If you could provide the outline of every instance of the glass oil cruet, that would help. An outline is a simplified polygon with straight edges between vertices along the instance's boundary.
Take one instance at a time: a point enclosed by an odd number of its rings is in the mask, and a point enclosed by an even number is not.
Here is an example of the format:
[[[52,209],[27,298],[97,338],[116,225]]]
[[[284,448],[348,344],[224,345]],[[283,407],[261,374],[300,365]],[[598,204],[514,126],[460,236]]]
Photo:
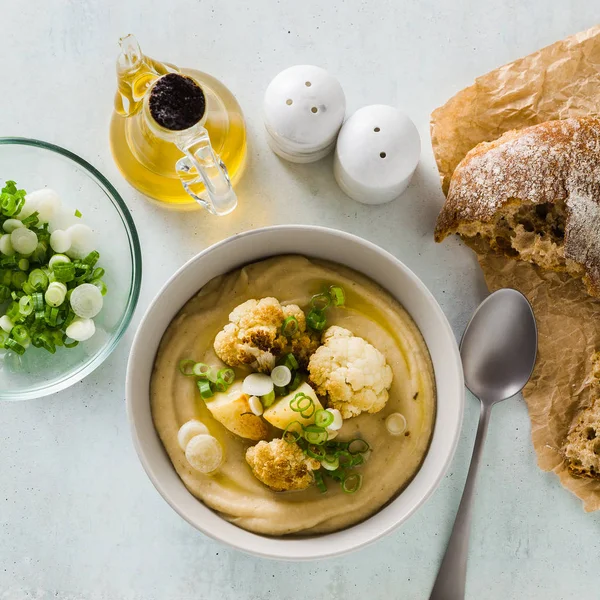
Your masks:
[[[238,201],[233,186],[242,175],[246,154],[246,130],[241,109],[232,93],[219,81],[206,73],[190,69],[180,69],[171,64],[159,62],[143,54],[135,38],[129,35],[120,40],[121,52],[117,61],[118,89],[116,93],[110,132],[111,149],[117,165],[128,182],[141,192],[165,205],[182,209],[196,208],[200,205],[217,215],[225,215],[234,210]]]

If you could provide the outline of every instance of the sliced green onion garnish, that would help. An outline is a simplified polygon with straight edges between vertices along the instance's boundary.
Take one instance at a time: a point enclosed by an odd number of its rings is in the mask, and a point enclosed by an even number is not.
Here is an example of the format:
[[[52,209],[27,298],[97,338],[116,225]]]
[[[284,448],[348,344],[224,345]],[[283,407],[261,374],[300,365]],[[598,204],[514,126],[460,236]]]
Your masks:
[[[47,304],[52,307],[57,307],[61,305],[64,301],[66,296],[67,290],[66,286],[62,283],[58,282],[53,282],[49,284],[44,296]]]
[[[44,306],[44,300],[43,295],[41,292],[37,292],[31,295],[31,296],[33,308],[35,311],[42,310],[43,310]]]
[[[90,267],[94,267],[94,266],[97,262],[100,256],[100,255],[97,251],[93,251],[87,255],[83,260],[83,263],[89,266]]]
[[[68,336],[64,333],[62,339],[62,346],[63,344],[65,348],[73,348],[78,345],[79,341],[75,340],[66,341],[69,340]]]
[[[273,389],[269,394],[264,395],[260,397],[261,403],[262,403],[264,408],[267,408],[271,406],[274,402],[276,397],[275,392]]]
[[[18,289],[22,289],[23,285],[27,282],[28,278],[27,274],[22,271],[17,271],[12,273],[12,286]]]
[[[205,399],[211,398],[214,394],[209,381],[205,380],[197,380],[197,386],[200,392],[202,398]]]
[[[35,269],[30,272],[28,279],[29,284],[37,291],[44,291],[47,289],[49,282],[48,278],[46,274],[43,270],[39,269]]]
[[[99,279],[103,277],[105,274],[105,270],[102,268],[95,268],[92,273],[91,278],[93,280]]]
[[[47,306],[45,313],[45,319],[49,326],[54,327],[56,326],[58,321],[59,311],[57,307]]]
[[[316,485],[318,489],[321,493],[325,493],[327,492],[327,488],[322,475],[319,470],[317,470],[313,472],[313,473]]]
[[[274,391],[276,396],[279,397],[286,396],[288,392],[288,388],[286,387],[282,387],[275,385],[274,386]]]
[[[282,334],[287,337],[291,337],[298,332],[299,328],[299,324],[295,316],[288,316],[284,321],[282,327]]]
[[[301,375],[297,372],[296,372],[291,382],[288,387],[290,391],[293,391],[297,389],[302,383],[303,379]]]
[[[227,383],[222,379],[218,378],[216,382],[213,384],[214,388],[217,392],[222,393],[227,391],[228,387]]]
[[[290,353],[285,356],[284,362],[283,360],[283,365],[288,367],[291,371],[295,371],[299,368],[299,364],[294,354]]]
[[[29,260],[26,258],[20,258],[18,262],[18,268],[22,271],[27,271],[29,268]]]
[[[10,339],[7,339],[4,345],[6,349],[7,349],[11,350],[20,355],[24,354],[26,349],[23,346],[13,339],[8,338]]]
[[[207,364],[199,362],[195,363],[192,361],[191,374],[197,377],[206,379],[209,373],[211,372],[212,368]],[[188,374],[187,372],[183,374]]]
[[[337,456],[329,454],[325,454],[321,461],[323,468],[329,471],[333,471],[339,468],[339,459]]]
[[[325,310],[329,307],[331,303],[331,299],[328,294],[321,293],[323,294],[318,294],[312,297],[311,302],[310,300],[311,308],[314,310],[321,312]]]
[[[313,308],[308,314],[306,318],[308,326],[312,329],[316,331],[321,331],[325,328],[326,324],[326,317],[324,312],[317,310]]]
[[[341,485],[344,492],[350,494],[357,492],[361,488],[362,484],[362,475],[358,473],[353,473],[344,478]]]
[[[4,348],[5,344],[5,343],[9,338],[9,333],[5,332],[4,330],[0,329],[0,348]]]
[[[348,452],[353,455],[356,454],[360,454],[366,452],[370,450],[370,446],[364,439],[357,438],[350,441],[348,445]]]
[[[292,373],[288,366],[283,365],[279,365],[274,368],[271,373],[271,378],[275,386],[282,388],[286,386],[290,383],[292,378]]]
[[[82,217],[82,213],[77,209],[76,208],[74,215],[76,218],[80,218]]]
[[[315,414],[315,424],[320,427],[327,428],[332,422],[333,424],[334,417],[328,410],[318,409]]]
[[[222,379],[228,387],[235,381],[235,373],[233,369],[229,368],[225,368],[218,371],[217,375],[218,379]]]
[[[314,444],[309,444],[306,450],[306,454],[310,457],[319,460],[323,459],[326,453],[326,451],[324,447],[320,445]]]
[[[6,285],[0,284],[0,303],[3,303],[7,301],[11,296],[10,288]]]
[[[297,421],[293,421],[288,424],[283,433],[282,437],[286,442],[290,443],[294,443],[298,442],[301,438],[302,425]]]
[[[300,413],[302,417],[307,419],[311,417],[315,414],[316,408],[315,404],[312,398],[311,398],[302,392],[298,392],[290,402],[289,405],[292,411]]]
[[[345,294],[343,289],[339,286],[331,286],[329,289],[329,295],[332,301],[335,306],[344,306],[345,302]]]
[[[182,374],[186,376],[192,376],[196,374],[192,370],[196,364],[194,360],[188,359],[182,359],[179,364],[179,369]]]
[[[328,434],[326,430],[322,428],[315,425],[309,425],[304,427],[303,434],[304,432],[304,437],[309,444],[313,444],[320,445],[324,444],[328,438]]]
[[[24,219],[22,220],[22,224],[26,227],[30,228],[38,224],[39,220],[39,212],[36,211]]]
[[[62,264],[71,264],[71,260],[68,256],[61,254],[54,254],[49,261],[48,266],[52,271],[55,266]]]

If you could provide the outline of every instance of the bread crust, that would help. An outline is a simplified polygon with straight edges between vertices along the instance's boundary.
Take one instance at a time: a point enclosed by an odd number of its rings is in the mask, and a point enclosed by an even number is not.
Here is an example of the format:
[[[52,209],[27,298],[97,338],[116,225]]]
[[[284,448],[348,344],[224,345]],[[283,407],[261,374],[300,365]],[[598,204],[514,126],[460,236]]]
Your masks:
[[[583,278],[591,295],[600,297],[600,118],[586,117],[546,122],[520,130],[509,131],[496,140],[479,144],[469,152],[457,167],[452,177],[447,198],[436,224],[435,238],[439,243],[449,234],[458,233],[466,237],[465,231],[469,225],[472,233],[474,224],[492,222],[500,210],[510,205],[564,204],[566,208],[566,224],[564,234],[564,258],[580,265],[585,273]]]

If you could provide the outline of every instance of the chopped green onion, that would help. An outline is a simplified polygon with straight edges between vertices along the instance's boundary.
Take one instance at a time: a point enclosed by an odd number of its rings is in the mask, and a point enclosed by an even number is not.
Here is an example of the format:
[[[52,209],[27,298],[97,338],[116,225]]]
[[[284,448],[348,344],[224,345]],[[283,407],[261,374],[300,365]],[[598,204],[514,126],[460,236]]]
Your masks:
[[[316,331],[321,331],[325,328],[326,324],[326,317],[324,312],[318,310],[313,308],[308,314],[306,318],[308,326],[312,329]]]
[[[0,331],[0,348],[4,348],[5,347],[5,343],[9,338],[9,334],[3,330],[1,328]]]
[[[222,379],[228,387],[235,381],[235,373],[233,369],[229,368],[225,368],[218,371],[217,376],[217,380]]]
[[[283,364],[284,366],[288,367],[291,371],[295,371],[299,368],[299,364],[294,354],[290,353],[285,356],[285,358]]]
[[[318,409],[315,414],[315,423],[317,426],[325,428],[332,424],[334,420],[334,416],[328,410]]]
[[[186,376],[191,376],[195,375],[193,370],[196,364],[201,364],[189,359],[182,359],[179,364],[179,369],[182,374]]]
[[[48,246],[46,242],[42,241],[38,241],[38,244],[32,255],[30,257],[30,262],[39,263],[46,263],[46,255]]]
[[[6,349],[7,349],[11,350],[20,355],[24,354],[26,349],[20,344],[14,340],[9,338],[10,339],[7,339],[4,345]]]
[[[329,289],[329,295],[332,301],[335,306],[344,306],[345,302],[345,294],[343,289],[339,286],[331,286]]]
[[[14,215],[17,207],[17,202],[13,195],[6,193],[2,193],[0,196],[0,210],[2,214],[9,217]]]
[[[304,437],[308,443],[312,444],[321,445],[325,443],[328,438],[328,434],[326,430],[321,427],[314,425],[309,425],[304,428]]]
[[[91,268],[96,264],[100,256],[100,255],[97,251],[93,251],[87,255],[83,260],[83,263],[87,265]]]
[[[275,392],[273,389],[272,391],[265,395],[259,397],[262,403],[264,408],[267,408],[271,406],[274,402],[276,397]]]
[[[18,324],[14,327],[11,332],[11,336],[15,341],[24,346],[30,341],[29,330],[23,325]]]
[[[76,218],[80,218],[82,217],[82,213],[77,209],[76,208],[74,215]]]
[[[19,301],[19,309],[20,313],[24,316],[29,316],[34,310],[33,300],[30,295],[26,295],[21,297]]]
[[[40,212],[36,211],[21,221],[24,226],[30,228],[28,227],[33,227],[37,225],[39,221],[39,213]]]
[[[58,320],[59,312],[58,308],[50,306],[47,306],[45,312],[45,319],[49,326],[54,327],[57,325]]]
[[[316,408],[315,404],[312,398],[308,396],[302,392],[298,392],[290,402],[289,405],[292,411],[300,413],[303,418],[307,419],[311,417],[315,414]]]
[[[12,286],[18,289],[22,289],[23,285],[27,282],[28,278],[26,273],[22,271],[17,271],[12,274]]]
[[[4,303],[5,302],[9,299],[11,295],[10,289],[7,285],[0,284],[0,303]]]
[[[326,452],[325,448],[321,445],[313,444],[309,444],[306,450],[306,454],[310,457],[318,460],[322,460],[325,456]]]
[[[301,375],[297,372],[296,372],[289,386],[288,386],[290,391],[295,391],[302,383],[303,379]]]
[[[105,271],[103,268],[99,267],[94,269],[91,276],[91,279],[96,280],[96,279],[100,279],[105,275]]]
[[[312,310],[311,311],[323,312],[329,307],[331,303],[331,299],[329,295],[324,293],[313,296],[310,302]]]
[[[31,286],[37,291],[44,291],[47,289],[49,282],[48,277],[44,271],[40,269],[35,269],[29,273],[28,281]]]
[[[321,493],[325,493],[327,492],[327,488],[322,475],[319,470],[317,470],[313,472],[313,473],[316,485],[318,489]]]
[[[197,386],[203,399],[207,399],[213,397],[214,393],[212,389],[209,381],[205,380],[197,380]]]
[[[199,362],[195,363],[191,361],[193,366],[191,368],[191,374],[197,377],[202,378],[207,378],[208,374],[211,372],[212,368],[208,365],[204,363]]]
[[[353,455],[357,454],[361,454],[370,450],[370,446],[364,439],[356,438],[349,442],[348,448],[348,452]]]
[[[289,367],[283,365],[279,365],[274,368],[271,373],[271,378],[275,386],[282,388],[288,385],[292,378],[292,373]]]
[[[32,344],[36,347],[45,349],[52,354],[56,353],[56,347],[53,341],[47,333],[44,332],[39,334],[34,334],[32,340]]]
[[[66,348],[73,348],[79,344],[79,341],[75,340],[67,341],[69,339],[65,332],[62,338],[62,345]]]
[[[43,294],[39,292],[37,292],[31,295],[31,296],[33,308],[35,311],[42,310],[43,310],[44,306],[44,303]]]
[[[20,258],[18,262],[18,268],[22,271],[27,271],[29,267],[29,260],[26,258]]]
[[[287,337],[291,337],[298,332],[299,328],[299,323],[295,316],[288,316],[284,321],[282,325],[282,334]]]
[[[333,471],[339,468],[339,459],[336,455],[326,454],[321,461],[323,468],[329,471]]]
[[[228,386],[224,380],[220,378],[218,378],[216,382],[213,385],[217,392],[222,393],[227,391],[228,387]]]
[[[60,282],[66,283],[75,280],[75,266],[71,263],[56,263],[53,268],[53,272],[55,281]]]
[[[71,261],[69,257],[63,254],[54,254],[50,259],[48,265],[52,271],[56,266],[64,264],[71,264]]]
[[[293,421],[288,424],[283,433],[282,437],[286,442],[290,443],[294,443],[298,442],[301,438],[302,425],[297,421]],[[294,429],[291,427],[294,426]]]
[[[281,397],[287,395],[288,391],[287,387],[282,387],[275,385],[274,386],[274,391],[276,396]]]
[[[352,473],[350,476],[345,477],[341,484],[341,486],[344,492],[350,494],[355,493],[361,488],[362,484],[362,475],[358,473]]]
[[[66,296],[67,290],[66,286],[62,283],[58,282],[53,282],[49,284],[47,289],[45,293],[45,300],[48,305],[52,307],[57,307],[61,305],[64,301]]]

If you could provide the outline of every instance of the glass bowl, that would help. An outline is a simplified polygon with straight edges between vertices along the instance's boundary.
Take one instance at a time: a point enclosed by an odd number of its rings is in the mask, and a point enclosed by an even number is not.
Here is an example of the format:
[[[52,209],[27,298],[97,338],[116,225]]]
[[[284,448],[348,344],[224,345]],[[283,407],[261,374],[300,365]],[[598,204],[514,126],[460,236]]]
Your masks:
[[[29,348],[22,357],[10,351],[0,351],[0,400],[22,400],[42,397],[63,390],[84,378],[101,364],[115,348],[130,322],[138,300],[141,282],[141,256],[139,240],[133,220],[121,196],[103,175],[87,162],[75,154],[58,146],[37,140],[21,138],[0,138],[0,163],[2,170],[2,186],[5,179],[14,179],[19,187],[31,191],[45,187],[56,190],[69,211],[79,210],[82,214],[81,221],[95,230],[95,247],[101,255],[98,264],[107,270],[104,279],[108,289],[101,312],[95,319],[96,335],[71,349],[58,346],[54,355],[41,348]]]

